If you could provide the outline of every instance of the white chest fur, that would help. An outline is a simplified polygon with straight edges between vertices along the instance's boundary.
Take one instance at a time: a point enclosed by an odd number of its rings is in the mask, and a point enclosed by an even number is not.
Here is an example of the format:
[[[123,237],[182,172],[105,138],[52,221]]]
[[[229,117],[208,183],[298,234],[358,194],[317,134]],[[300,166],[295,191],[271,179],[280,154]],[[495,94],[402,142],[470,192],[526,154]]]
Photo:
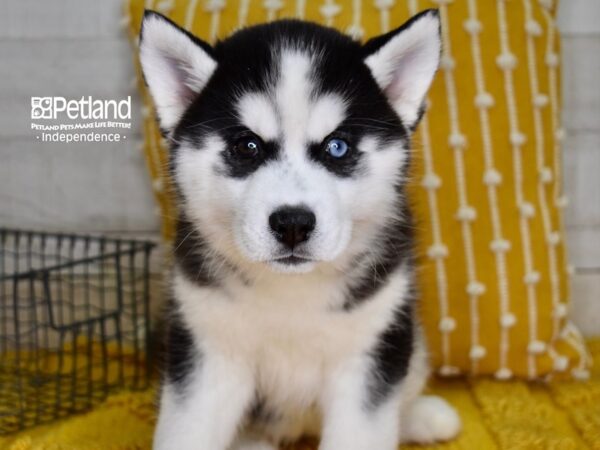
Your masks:
[[[288,404],[290,408],[307,407],[314,401],[325,378],[333,372],[338,365],[353,359],[364,359],[365,369],[369,365],[365,354],[374,346],[379,335],[393,317],[393,311],[403,303],[408,285],[408,278],[401,269],[378,294],[366,303],[348,311],[343,310],[343,292],[337,280],[322,276],[306,277],[286,277],[258,282],[249,286],[235,280],[218,287],[199,287],[178,273],[175,278],[175,294],[185,322],[192,332],[202,352],[217,352],[250,368],[254,374],[258,392],[276,405]]]

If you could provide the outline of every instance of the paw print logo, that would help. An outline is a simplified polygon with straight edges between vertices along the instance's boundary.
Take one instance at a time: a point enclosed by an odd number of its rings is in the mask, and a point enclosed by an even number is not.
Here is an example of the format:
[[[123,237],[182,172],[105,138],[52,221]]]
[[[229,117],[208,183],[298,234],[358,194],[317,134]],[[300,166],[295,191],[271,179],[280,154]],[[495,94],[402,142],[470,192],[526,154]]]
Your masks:
[[[52,119],[52,97],[31,97],[31,119]]]

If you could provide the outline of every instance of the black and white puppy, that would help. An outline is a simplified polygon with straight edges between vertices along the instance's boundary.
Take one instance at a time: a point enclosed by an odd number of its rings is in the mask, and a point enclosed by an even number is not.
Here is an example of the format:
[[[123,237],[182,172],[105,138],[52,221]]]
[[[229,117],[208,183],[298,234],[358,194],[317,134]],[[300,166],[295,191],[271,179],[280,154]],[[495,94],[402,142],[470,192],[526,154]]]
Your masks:
[[[405,197],[411,134],[421,116],[424,99],[438,66],[441,45],[438,12],[429,9],[400,27],[363,45],[334,30],[306,22],[287,20],[246,28],[211,47],[157,13],[145,13],[140,45],[141,64],[165,137],[171,143],[170,167],[180,205],[167,349],[168,355],[154,446],[161,450],[268,450],[307,433],[321,435],[320,450],[393,450],[400,441],[430,442],[450,439],[460,431],[460,421],[454,410],[440,398],[420,395],[428,374],[425,348],[419,323],[415,319],[414,262],[412,251],[412,224]]]

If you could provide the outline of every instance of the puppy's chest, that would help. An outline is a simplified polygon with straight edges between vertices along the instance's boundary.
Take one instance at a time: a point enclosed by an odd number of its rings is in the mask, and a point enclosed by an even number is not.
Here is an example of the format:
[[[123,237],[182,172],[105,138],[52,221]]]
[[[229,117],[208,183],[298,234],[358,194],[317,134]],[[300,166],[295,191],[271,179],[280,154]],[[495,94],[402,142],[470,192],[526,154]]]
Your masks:
[[[369,329],[364,314],[344,312],[340,309],[330,307],[330,299],[335,294],[326,289],[321,291],[303,288],[294,292],[264,291],[254,291],[250,289],[240,289],[229,295],[221,293],[197,306],[196,323],[191,325],[202,336],[201,340],[220,349],[250,359],[248,361],[300,359],[316,361],[320,359],[328,360],[336,356],[353,351],[368,339]]]
[[[342,359],[358,355],[372,347],[384,326],[388,323],[397,299],[397,294],[382,292],[362,307],[352,311],[345,311],[341,306],[343,297],[338,286],[326,284],[288,284],[258,288],[251,286],[226,286],[219,289],[205,289],[188,286],[184,289],[175,289],[186,321],[196,336],[199,343],[209,351],[213,349],[243,360],[260,370],[275,366],[275,370],[282,370],[286,366],[299,370],[325,370]]]
[[[368,371],[369,359],[364,357],[377,343],[382,331],[389,325],[394,310],[402,301],[402,284],[392,283],[359,308],[349,311],[342,309],[343,299],[337,286],[320,284],[313,286],[303,284],[272,286],[261,289],[235,286],[205,289],[192,286],[181,280],[175,282],[176,294],[185,320],[203,351],[209,354],[213,352],[228,356],[250,368],[255,377],[257,392],[267,403],[282,412],[308,408],[316,401],[325,383],[344,362],[357,359]]]

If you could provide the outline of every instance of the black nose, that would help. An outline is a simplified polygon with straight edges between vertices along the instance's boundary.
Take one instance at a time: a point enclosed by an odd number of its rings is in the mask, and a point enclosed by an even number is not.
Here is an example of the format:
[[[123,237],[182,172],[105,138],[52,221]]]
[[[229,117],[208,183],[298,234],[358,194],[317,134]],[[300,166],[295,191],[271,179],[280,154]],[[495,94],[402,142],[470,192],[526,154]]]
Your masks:
[[[278,241],[284,244],[292,250],[297,245],[309,239],[310,233],[314,230],[316,222],[315,214],[309,209],[302,207],[297,207],[285,206],[274,211],[269,218],[269,224]]]

